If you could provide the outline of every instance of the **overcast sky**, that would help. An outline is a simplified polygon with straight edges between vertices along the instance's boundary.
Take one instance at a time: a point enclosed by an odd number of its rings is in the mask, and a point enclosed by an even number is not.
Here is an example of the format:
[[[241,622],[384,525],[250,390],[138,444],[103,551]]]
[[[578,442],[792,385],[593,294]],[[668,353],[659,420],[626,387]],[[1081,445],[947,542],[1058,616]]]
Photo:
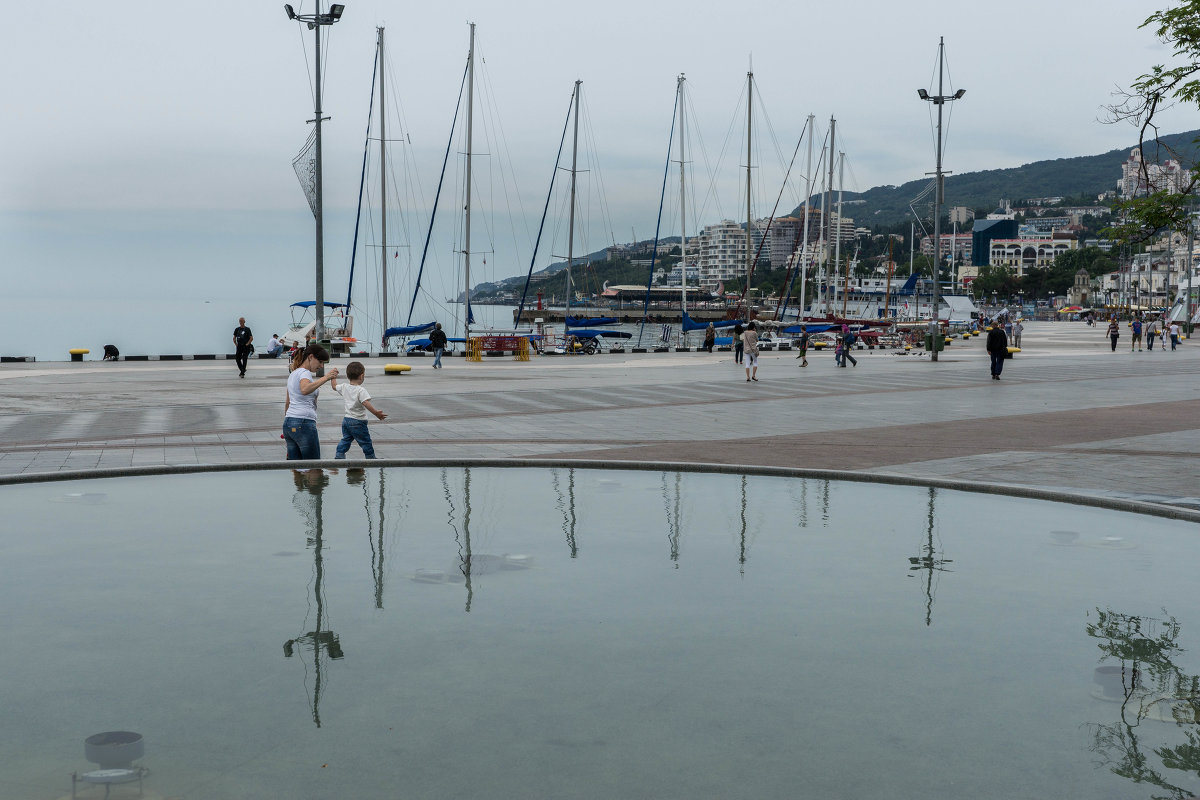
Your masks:
[[[714,159],[733,117],[751,57],[764,107],[782,147],[791,150],[810,111],[823,128],[834,114],[851,169],[849,189],[913,180],[933,168],[929,105],[918,100],[915,90],[933,85],[938,36],[945,36],[951,84],[968,92],[954,109],[944,161],[954,172],[1013,166],[1035,160],[1096,153],[1136,141],[1134,128],[1097,122],[1114,86],[1126,84],[1169,54],[1139,23],[1166,0],[1098,4],[1093,0],[1026,0],[968,5],[870,0],[793,4],[752,0],[730,4],[616,0],[591,4],[535,1],[415,3],[349,0],[344,17],[331,31],[325,91],[327,202],[334,208],[354,205],[376,26],[387,25],[395,93],[401,99],[416,162],[428,191],[435,180],[467,49],[467,21],[478,22],[478,44],[521,192],[535,206],[546,188],[573,81],[581,78],[617,227],[653,225],[677,73],[686,72],[702,133]],[[0,62],[7,77],[0,209],[9,211],[59,209],[307,209],[289,163],[307,134],[312,102],[303,46],[312,40],[273,0],[191,3],[137,0],[114,4],[49,1],[25,4],[10,22]],[[1164,132],[1200,127],[1194,108],[1167,116]]]

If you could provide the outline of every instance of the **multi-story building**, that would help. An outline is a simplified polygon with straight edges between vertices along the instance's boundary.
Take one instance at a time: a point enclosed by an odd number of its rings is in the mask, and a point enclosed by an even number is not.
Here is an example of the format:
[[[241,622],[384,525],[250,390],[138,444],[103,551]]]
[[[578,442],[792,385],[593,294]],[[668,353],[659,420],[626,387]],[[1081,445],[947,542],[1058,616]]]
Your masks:
[[[1005,239],[1016,238],[1018,234],[1018,224],[1012,219],[990,219],[984,220],[976,219],[972,232],[972,265],[976,267],[986,266],[989,262],[991,241],[998,239]]]
[[[792,216],[777,218],[771,223],[770,240],[770,263],[774,268],[786,265],[790,256],[802,249],[804,233],[803,210],[798,218]],[[843,244],[854,239],[856,232],[853,219],[842,217],[833,212],[832,217],[836,237],[840,238]],[[808,240],[811,248],[822,240],[822,211],[815,208],[810,211],[808,226]],[[814,254],[818,259],[820,254]]]
[[[1078,247],[1078,240],[1061,238],[1053,239],[1018,239],[993,239],[990,243],[988,263],[992,266],[1005,267],[1011,270],[1019,277],[1023,277],[1029,269],[1050,266],[1058,255]]]
[[[1141,148],[1133,148],[1129,157],[1122,165],[1122,176],[1118,184],[1122,197],[1130,198],[1154,192],[1165,191],[1171,193],[1180,193],[1184,182],[1185,172],[1179,162],[1169,158],[1161,164],[1148,164],[1143,162]]]
[[[696,240],[698,253],[696,262],[699,272],[700,285],[707,288],[715,287],[719,282],[745,276],[747,261],[746,244],[746,233],[744,225],[728,220],[716,224],[705,226]],[[760,253],[756,268],[762,268],[770,264],[770,247],[760,247],[766,225],[766,220],[757,220],[751,228],[751,247],[755,253]]]
[[[974,218],[974,210],[967,207],[959,206],[949,208],[949,219],[951,224],[966,225],[968,221]]]
[[[1057,229],[1064,229],[1075,223],[1071,216],[1056,216],[1054,217],[1031,217],[1019,226],[1018,238],[1037,238],[1036,234],[1050,235]]]
[[[950,260],[953,255],[954,262],[968,262],[972,260],[972,233],[960,233],[956,235],[952,234],[941,234],[939,254],[943,260]],[[921,241],[920,248],[922,254],[931,258],[933,254],[932,236],[924,236]]]

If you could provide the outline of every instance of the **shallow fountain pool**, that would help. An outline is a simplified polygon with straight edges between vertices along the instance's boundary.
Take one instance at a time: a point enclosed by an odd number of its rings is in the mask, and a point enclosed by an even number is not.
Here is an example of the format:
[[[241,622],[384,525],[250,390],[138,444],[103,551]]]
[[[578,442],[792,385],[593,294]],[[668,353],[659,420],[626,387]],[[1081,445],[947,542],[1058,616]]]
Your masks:
[[[1200,793],[1197,725],[1200,624],[1193,597],[1200,558],[1195,524],[1057,503],[920,488],[775,477],[663,472],[455,467],[293,472],[289,470],[119,478],[0,487],[0,601],[5,609],[0,797],[69,797],[72,773],[90,770],[82,742],[100,731],[129,731],[143,735],[146,797],[206,798],[574,797],[1145,798]]]

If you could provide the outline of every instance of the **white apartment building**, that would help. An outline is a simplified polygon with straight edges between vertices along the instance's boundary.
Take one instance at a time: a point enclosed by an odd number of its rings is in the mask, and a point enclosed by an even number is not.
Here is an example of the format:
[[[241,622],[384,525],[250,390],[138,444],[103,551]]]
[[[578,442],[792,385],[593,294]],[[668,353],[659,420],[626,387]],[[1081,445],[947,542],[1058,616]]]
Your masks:
[[[717,224],[705,226],[696,240],[698,249],[697,265],[699,270],[699,282],[702,287],[711,288],[723,281],[745,276],[747,260],[745,228],[740,224],[727,219]],[[763,268],[770,263],[770,246],[759,248],[767,220],[756,220],[751,229],[751,247],[754,253],[761,253],[756,268]]]
[[[1118,184],[1122,197],[1129,198],[1147,194],[1147,188],[1150,192],[1165,191],[1172,193],[1181,192],[1185,177],[1185,172],[1178,161],[1169,159],[1161,164],[1145,164],[1145,176],[1143,172],[1143,160],[1140,148],[1134,148],[1122,166],[1122,176]]]
[[[991,243],[989,257],[989,265],[1005,267],[1011,270],[1019,277],[1023,277],[1030,268],[1050,266],[1058,255],[1067,251],[1077,249],[1079,243],[1074,239],[1038,239],[994,239]]]
[[[970,208],[961,206],[957,206],[949,208],[949,218],[951,224],[965,225],[974,218],[974,210]]]

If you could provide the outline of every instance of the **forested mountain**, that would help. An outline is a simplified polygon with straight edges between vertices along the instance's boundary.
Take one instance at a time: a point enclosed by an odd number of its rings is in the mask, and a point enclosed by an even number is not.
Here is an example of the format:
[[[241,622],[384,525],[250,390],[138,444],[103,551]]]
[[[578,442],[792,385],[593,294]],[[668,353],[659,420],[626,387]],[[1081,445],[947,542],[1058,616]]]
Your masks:
[[[1114,189],[1121,174],[1121,166],[1136,143],[1127,147],[1096,155],[1039,161],[1013,168],[980,171],[946,176],[945,206],[964,206],[974,209],[994,209],[1003,197],[1015,203],[1025,198],[1054,196],[1094,198],[1102,192]],[[897,186],[878,186],[861,193],[845,192],[845,200],[863,201],[849,206],[844,213],[861,226],[887,225],[910,219],[909,204],[933,179],[926,177]],[[1194,158],[1198,153],[1195,141],[1200,135],[1200,130],[1160,137],[1165,146]],[[1146,158],[1153,159],[1154,154],[1148,145]],[[921,214],[929,215],[928,201]],[[1170,156],[1164,150],[1159,157],[1164,160]]]

